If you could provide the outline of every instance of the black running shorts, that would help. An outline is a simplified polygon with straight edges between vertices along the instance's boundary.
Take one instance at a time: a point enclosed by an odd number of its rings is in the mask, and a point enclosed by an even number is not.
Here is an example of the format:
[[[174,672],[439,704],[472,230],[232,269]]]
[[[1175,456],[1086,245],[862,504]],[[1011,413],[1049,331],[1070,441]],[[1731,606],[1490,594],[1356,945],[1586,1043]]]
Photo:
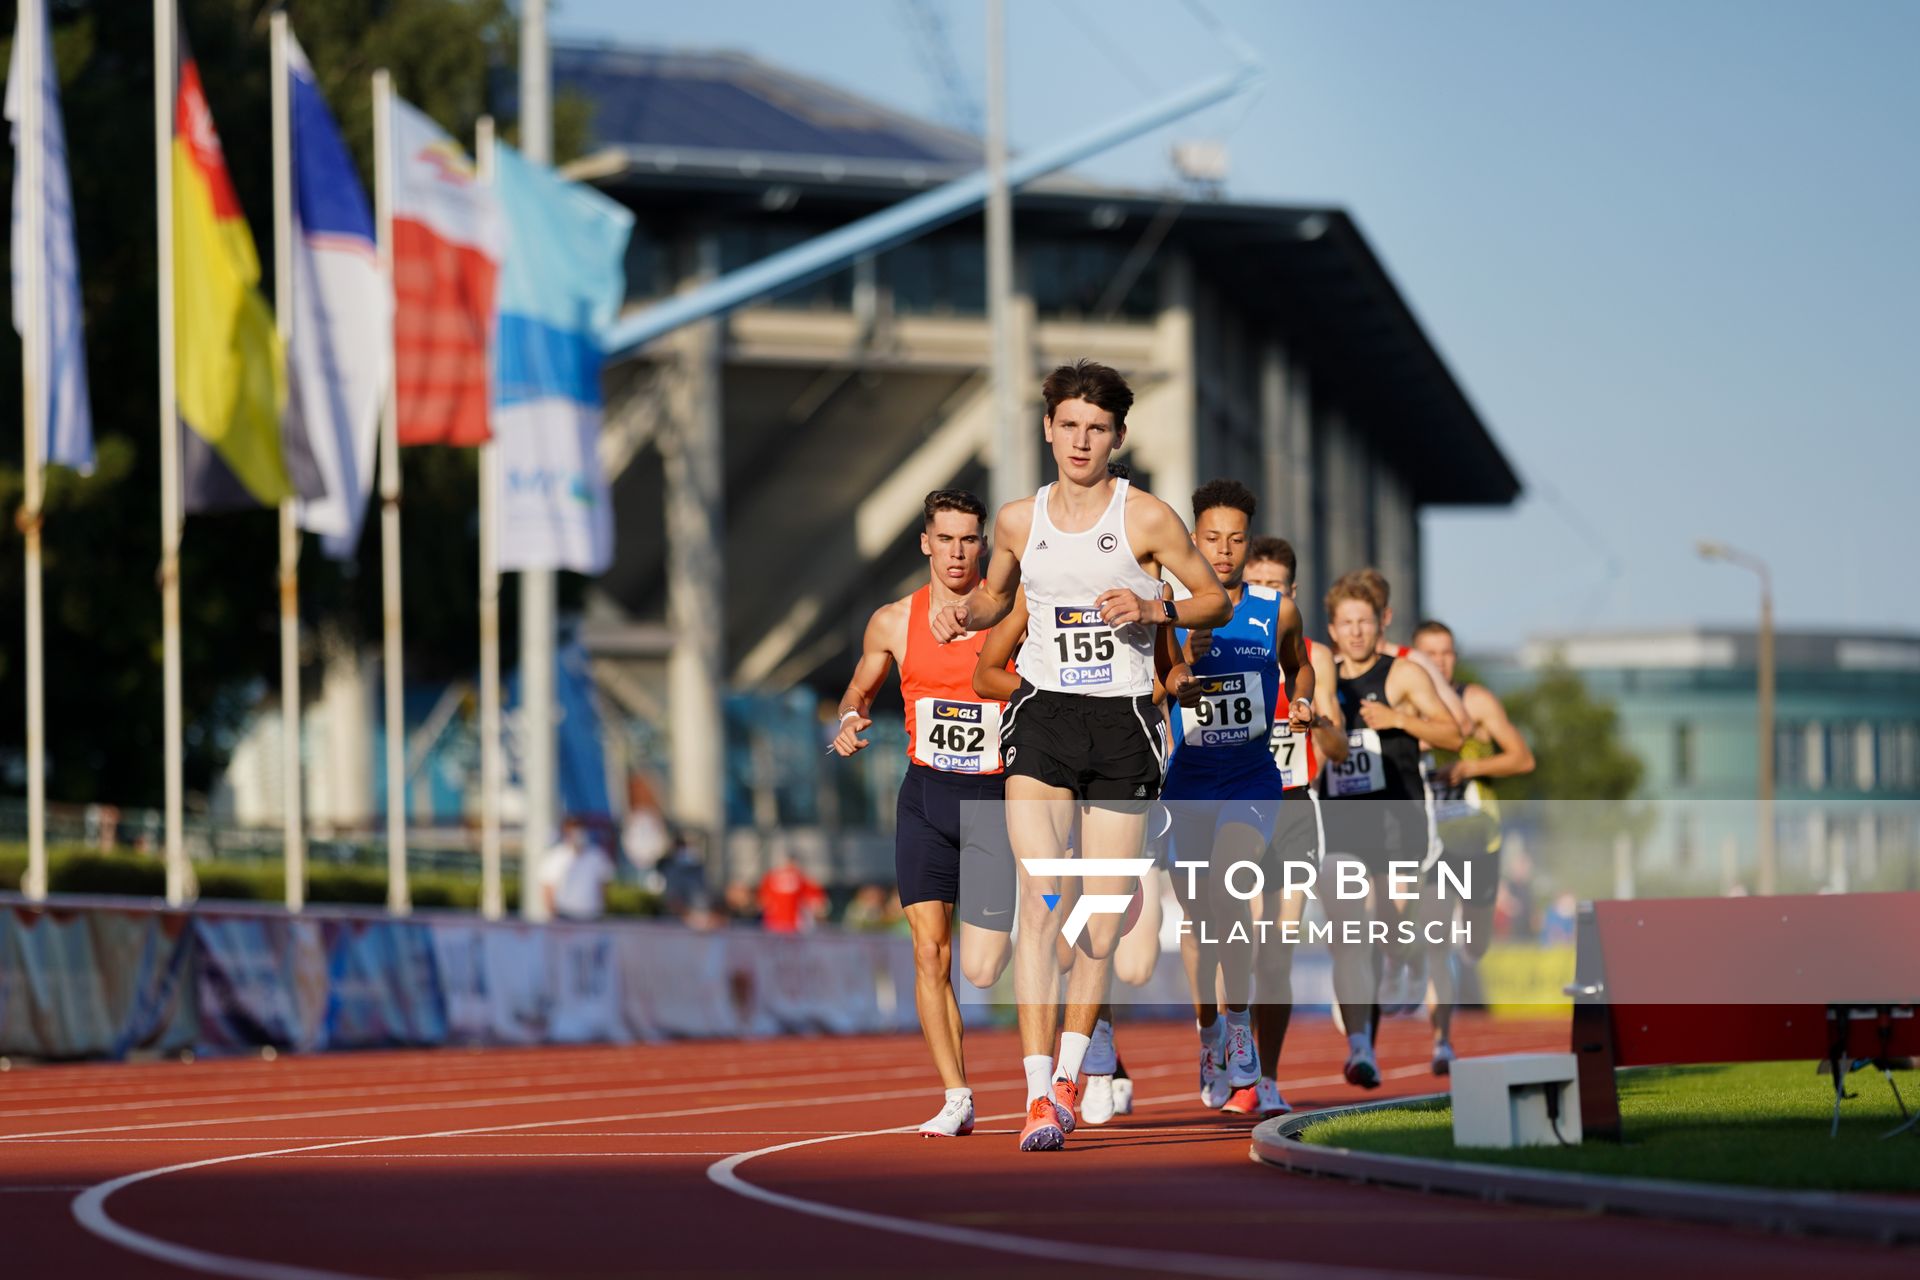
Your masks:
[[[1005,825],[1003,776],[947,773],[910,761],[898,795],[896,811],[896,876],[902,907],[923,901],[953,903],[961,920],[1000,932],[1011,931],[1017,879]]]
[[[1024,681],[1008,705],[1002,736],[1007,775],[1032,777],[1048,785],[1069,790],[1083,802],[1107,805],[1158,798],[1164,775],[1162,716],[1149,695],[1101,697],[1036,689]]]
[[[1319,800],[1308,787],[1296,787],[1285,792],[1273,834],[1262,860],[1262,870],[1270,888],[1283,884],[1284,864],[1288,862],[1306,862],[1318,867],[1324,851],[1319,813]]]

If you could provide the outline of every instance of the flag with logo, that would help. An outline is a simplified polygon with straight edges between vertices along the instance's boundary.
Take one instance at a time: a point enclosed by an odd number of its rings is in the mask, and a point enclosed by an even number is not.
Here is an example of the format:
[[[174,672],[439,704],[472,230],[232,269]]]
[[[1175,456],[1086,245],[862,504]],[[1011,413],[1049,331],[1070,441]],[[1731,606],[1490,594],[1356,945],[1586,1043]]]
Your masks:
[[[507,244],[501,283],[494,381],[498,536],[501,569],[567,569],[592,575],[605,571],[612,559],[613,524],[608,485],[598,459],[604,334],[616,318],[625,292],[624,258],[633,223],[631,211],[587,186],[564,180],[504,145],[496,147],[495,183],[506,224]]]
[[[500,214],[492,189],[478,182],[474,168],[461,148],[426,115],[396,98],[393,108],[393,226],[394,366],[398,440],[401,445],[430,444],[477,446],[488,441],[488,352],[502,244]]]
[[[392,303],[378,264],[373,215],[351,158],[303,51],[289,36],[287,65],[292,192],[292,315],[288,354],[288,435],[308,441],[325,492],[297,505],[299,527],[320,535],[324,554],[341,561],[355,556],[373,476],[382,396],[391,357]]]
[[[283,435],[282,411],[286,396],[284,353],[272,313],[259,290],[260,270],[254,240],[233,188],[196,62],[181,31],[177,44],[171,165],[176,397],[182,423],[182,499],[188,514],[269,506],[297,496],[319,496],[324,486],[303,439]]]
[[[93,450],[78,267],[66,150],[45,0],[21,0],[7,80],[5,116],[10,123],[14,157],[11,240],[13,326],[22,338],[29,379],[43,407],[42,459],[88,472],[93,466]],[[39,102],[37,137],[23,136],[28,101]],[[29,230],[29,203],[38,212],[37,227]],[[29,167],[38,175],[32,191],[27,188]]]

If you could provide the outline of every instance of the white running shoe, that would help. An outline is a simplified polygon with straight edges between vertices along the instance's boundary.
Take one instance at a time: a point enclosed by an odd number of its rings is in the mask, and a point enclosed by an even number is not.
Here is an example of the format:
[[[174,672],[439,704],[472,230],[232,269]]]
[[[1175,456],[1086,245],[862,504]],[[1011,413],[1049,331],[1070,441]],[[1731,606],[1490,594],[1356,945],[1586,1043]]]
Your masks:
[[[1115,1080],[1111,1074],[1089,1074],[1084,1077],[1084,1086],[1078,1118],[1081,1122],[1095,1126],[1107,1124],[1115,1114],[1114,1088]]]
[[[1082,1074],[1086,1076],[1113,1075],[1117,1067],[1117,1055],[1112,1024],[1101,1018],[1096,1023],[1083,1059]]]
[[[1263,1118],[1290,1113],[1292,1108],[1279,1091],[1273,1078],[1263,1076],[1257,1084],[1255,1114]]]
[[[1211,1042],[1202,1044],[1200,1061],[1200,1103],[1209,1109],[1218,1109],[1227,1101],[1232,1091],[1226,1082],[1224,1068],[1218,1056],[1218,1047]]]
[[[1132,1114],[1134,1105],[1134,1085],[1131,1077],[1117,1076],[1112,1079],[1113,1111],[1114,1116],[1127,1116]]]
[[[1258,1055],[1250,1025],[1227,1019],[1225,1077],[1230,1090],[1250,1087],[1257,1082],[1261,1074]]]
[[[968,1136],[973,1132],[975,1121],[975,1108],[970,1095],[948,1098],[939,1113],[920,1127],[919,1132],[924,1137],[951,1137]]]
[[[1455,1052],[1449,1041],[1441,1041],[1435,1045],[1430,1065],[1432,1073],[1437,1076],[1450,1076],[1451,1065],[1455,1058]]]
[[[1344,1069],[1344,1077],[1348,1083],[1366,1089],[1380,1088],[1381,1080],[1373,1049],[1369,1047],[1352,1051]]]

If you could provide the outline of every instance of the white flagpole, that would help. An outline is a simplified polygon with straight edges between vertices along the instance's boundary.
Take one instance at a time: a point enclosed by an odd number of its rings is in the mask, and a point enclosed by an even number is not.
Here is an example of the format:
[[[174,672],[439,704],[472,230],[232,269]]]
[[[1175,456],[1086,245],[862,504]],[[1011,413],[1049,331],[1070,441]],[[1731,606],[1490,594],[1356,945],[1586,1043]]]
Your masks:
[[[188,870],[183,839],[183,766],[179,554],[182,533],[179,418],[176,397],[172,183],[173,114],[176,94],[176,0],[154,0],[155,137],[161,457],[161,579],[163,622],[163,653],[166,895],[168,905],[184,905],[188,891]]]
[[[279,573],[280,630],[285,903],[290,912],[303,909],[305,898],[305,847],[302,817],[301,704],[299,669],[298,566],[301,542],[293,499],[286,499],[279,506]],[[291,339],[293,313],[291,125],[290,120],[287,14],[276,10],[270,20],[276,328],[284,345]]]
[[[403,700],[399,450],[397,436],[396,371],[390,360],[381,431],[380,471],[382,511],[383,606],[389,910],[397,915],[410,913],[407,853],[406,743]],[[382,68],[373,74],[376,227],[379,263],[391,297],[393,282],[392,184],[394,158],[392,154],[392,87],[390,73]]]
[[[555,653],[556,637],[556,572],[551,569],[527,569],[520,572],[521,759],[526,812],[521,867],[521,915],[529,921],[545,921],[549,915],[538,882],[539,861],[555,836],[556,798]],[[546,0],[525,0],[521,7],[520,120],[521,153],[532,163],[546,165],[551,161],[550,73]]]
[[[27,764],[29,861],[22,889],[29,900],[43,900],[48,891],[45,837],[45,741],[41,520],[43,500],[43,455],[47,429],[48,388],[41,375],[48,336],[44,331],[47,309],[44,294],[44,78],[54,75],[53,67],[39,62],[43,44],[44,0],[21,0],[17,33],[17,65],[28,73],[20,97],[20,148],[18,156],[25,261],[15,266],[26,273],[25,314],[22,318],[24,510],[22,516],[25,558]]]
[[[497,447],[490,439],[479,450],[479,596],[480,652],[481,819],[482,914],[493,921],[504,915],[501,857],[500,805],[503,780],[499,626],[500,578],[495,506],[498,471]],[[484,115],[477,124],[476,159],[479,180],[490,184],[494,179],[494,120]]]

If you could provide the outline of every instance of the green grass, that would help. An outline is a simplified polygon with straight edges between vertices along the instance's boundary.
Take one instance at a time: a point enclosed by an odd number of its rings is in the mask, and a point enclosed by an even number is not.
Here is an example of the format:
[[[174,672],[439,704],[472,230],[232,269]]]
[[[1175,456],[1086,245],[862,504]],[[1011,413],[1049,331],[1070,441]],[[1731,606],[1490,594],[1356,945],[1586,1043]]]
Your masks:
[[[1461,1149],[1452,1143],[1450,1107],[1445,1102],[1362,1113],[1310,1126],[1301,1135],[1306,1142],[1370,1152],[1491,1163],[1525,1168],[1805,1190],[1920,1192],[1920,1134],[1883,1141],[1878,1136],[1898,1122],[1899,1114],[1883,1075],[1864,1070],[1849,1076],[1849,1089],[1859,1096],[1843,1102],[1839,1136],[1828,1138],[1833,1093],[1828,1079],[1807,1062],[1651,1069],[1620,1074],[1624,1143],[1589,1141],[1577,1148]],[[1910,1072],[1894,1075],[1910,1108],[1920,1104],[1920,1077]]]

